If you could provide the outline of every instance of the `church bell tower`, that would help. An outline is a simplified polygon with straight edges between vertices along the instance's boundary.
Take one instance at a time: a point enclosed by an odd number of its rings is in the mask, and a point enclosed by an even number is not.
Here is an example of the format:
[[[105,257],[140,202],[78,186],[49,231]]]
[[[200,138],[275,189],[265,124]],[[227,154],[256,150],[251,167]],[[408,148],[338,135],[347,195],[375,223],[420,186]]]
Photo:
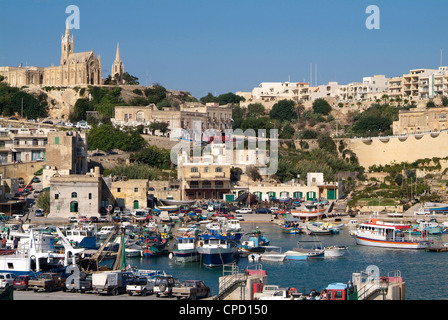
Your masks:
[[[119,47],[119,43],[117,43],[117,46],[116,57],[112,65],[111,78],[119,84],[123,84],[124,65],[123,64],[121,60]]]
[[[70,36],[70,30],[69,32],[68,22],[66,25],[65,35],[62,35],[61,40],[61,61],[60,65],[66,65],[68,62],[68,58],[70,54],[74,52],[74,44],[73,35]]]

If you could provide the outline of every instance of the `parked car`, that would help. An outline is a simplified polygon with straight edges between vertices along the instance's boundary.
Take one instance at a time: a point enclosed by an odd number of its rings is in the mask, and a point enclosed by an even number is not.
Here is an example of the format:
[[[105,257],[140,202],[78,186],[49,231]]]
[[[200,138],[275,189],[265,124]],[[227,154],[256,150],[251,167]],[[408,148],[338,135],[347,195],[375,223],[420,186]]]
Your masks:
[[[77,221],[80,222],[87,222],[88,220],[89,219],[85,216],[79,216]]]
[[[101,216],[98,218],[98,222],[109,222],[109,218],[106,216]]]
[[[258,209],[257,210],[256,208],[255,213],[262,214],[268,214],[272,213],[272,211],[266,208],[260,208]]]
[[[158,298],[160,295],[171,297],[173,288],[174,287],[179,285],[179,280],[170,276],[157,276],[155,277],[154,286],[154,292]]]
[[[14,288],[16,290],[22,290],[27,291],[29,286],[29,280],[33,280],[37,278],[36,277],[32,275],[20,275],[16,277],[13,282]]]
[[[71,216],[71,218],[70,216],[68,220],[69,222],[70,223],[74,223],[78,222],[78,221],[77,217]]]
[[[16,277],[17,276],[11,273],[0,273],[0,288],[6,288],[13,285],[14,280]]]
[[[91,216],[89,220],[90,220],[90,222],[94,223],[99,222],[99,221],[98,217],[94,216]]]
[[[248,208],[241,208],[234,211],[237,213],[244,214],[248,213],[252,213],[252,209]]]
[[[35,215],[36,217],[40,217],[44,216],[43,210],[41,209],[36,209],[35,211]]]
[[[46,120],[41,123],[48,124],[53,124],[53,121],[49,120]]]
[[[236,214],[236,216],[235,216],[237,220],[242,221],[244,221],[244,216],[241,214]]]
[[[134,294],[138,294],[143,296],[154,293],[154,282],[149,279],[145,277],[135,277],[129,282],[128,283],[126,288],[126,292],[131,296]]]
[[[195,280],[185,280],[180,283],[180,286],[173,288],[172,295],[179,299],[184,298],[194,300],[198,299],[207,298],[210,296],[210,289],[203,281]]]
[[[65,279],[62,275],[58,273],[48,272],[49,273],[44,273],[40,274],[38,278],[29,280],[29,288],[31,288],[36,292],[40,290],[45,290],[43,291],[49,292],[55,290],[59,290],[63,289],[64,285]]]

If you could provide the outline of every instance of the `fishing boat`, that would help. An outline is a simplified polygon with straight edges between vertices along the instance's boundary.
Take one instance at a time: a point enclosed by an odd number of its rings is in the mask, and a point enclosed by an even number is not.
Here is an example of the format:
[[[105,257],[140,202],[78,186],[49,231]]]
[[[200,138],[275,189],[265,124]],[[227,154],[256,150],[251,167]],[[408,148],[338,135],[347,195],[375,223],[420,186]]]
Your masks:
[[[257,229],[245,235],[244,236],[241,240],[240,249],[240,251],[247,253],[259,252],[263,252],[265,251],[265,247],[269,245],[270,241],[263,234],[260,230]]]
[[[286,259],[286,254],[281,252],[281,248],[276,246],[266,246],[265,248],[265,252],[264,252],[260,255],[260,259],[263,261],[282,262]]]
[[[330,246],[324,247],[324,256],[327,257],[340,257],[346,255],[347,251],[348,253],[348,248],[347,246],[334,245]]]
[[[352,231],[351,234],[354,238],[357,244],[362,245],[380,247],[402,249],[426,249],[432,242],[422,237],[414,238],[405,231],[411,228],[410,224],[392,223],[384,222],[377,219],[370,219],[370,221],[366,223],[360,223],[355,231]]]
[[[310,235],[325,235],[338,234],[340,230],[336,229],[324,224],[308,223],[306,226],[306,233]]]
[[[182,262],[182,263],[199,261],[199,254],[196,247],[197,243],[197,238],[195,233],[189,234],[191,233],[185,232],[185,233],[176,237],[176,243],[172,251],[174,257],[176,262]]]
[[[242,228],[239,220],[237,219],[230,219],[225,222],[224,223],[224,230],[229,231],[238,232],[242,230]]]
[[[97,248],[97,241],[96,243],[97,235],[96,226],[97,225],[93,224],[94,228],[88,228],[83,225],[72,228],[65,230],[65,235],[67,239],[74,247],[90,249],[94,249]]]
[[[327,209],[326,209],[321,205],[316,204],[318,203],[313,202],[309,202],[304,205],[306,209],[300,210],[291,210],[291,215],[300,219],[310,220],[313,219],[319,219],[323,217],[326,213]]]
[[[416,235],[438,235],[442,234],[443,230],[442,226],[434,219],[429,220],[431,221],[421,220],[417,220],[418,224],[412,224],[412,228],[408,230],[410,233]]]
[[[160,199],[161,202],[166,206],[177,206],[175,207],[184,206],[192,206],[196,204],[196,200],[182,200],[164,199]]]
[[[26,233],[16,234],[15,236],[20,237],[19,246],[13,253],[9,254],[0,255],[0,273],[12,273],[16,275],[32,275],[41,272],[56,270],[69,264],[69,263],[76,264],[78,255],[86,250],[83,248],[73,248],[62,232],[58,229],[56,229],[60,241],[62,242],[64,249],[62,254],[55,246],[55,235],[42,233],[37,229],[32,229]]]
[[[203,234],[198,242],[197,250],[200,255],[200,258],[204,266],[209,267],[215,267],[220,266],[234,262],[238,256],[238,249],[236,243],[228,240],[228,238],[222,235],[215,233],[210,234]]]
[[[157,213],[161,213],[162,211],[166,211],[170,213],[175,212],[177,212],[179,210],[179,206],[174,205],[166,206],[157,206],[155,204],[154,208],[154,211]]]
[[[144,257],[156,257],[161,255],[163,253],[159,250],[158,246],[153,244],[154,245],[149,245],[143,248],[141,254]]]
[[[324,257],[324,250],[320,241],[316,239],[312,239],[314,240],[302,240],[298,241],[298,243],[299,247],[294,248],[291,250],[301,253],[306,254],[308,258],[320,258]],[[312,246],[306,247],[304,245],[308,243],[312,243]]]
[[[301,232],[301,228],[299,224],[298,223],[288,222],[287,222],[282,224],[281,223],[280,227],[283,233],[290,234],[298,234]]]
[[[116,228],[116,226],[104,226],[97,232],[97,236],[99,240],[106,240],[112,232],[114,232]]]
[[[256,253],[252,253],[248,255],[247,258],[249,262],[258,262],[260,260],[261,256],[261,255]]]

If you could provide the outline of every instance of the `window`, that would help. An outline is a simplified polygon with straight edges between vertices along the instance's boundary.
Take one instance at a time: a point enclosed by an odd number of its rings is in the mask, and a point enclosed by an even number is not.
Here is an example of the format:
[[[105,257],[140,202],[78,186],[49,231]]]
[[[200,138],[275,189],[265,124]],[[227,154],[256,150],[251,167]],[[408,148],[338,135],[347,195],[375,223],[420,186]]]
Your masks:
[[[138,190],[138,187],[136,187],[135,189],[134,187],[134,192],[136,192],[137,194]]]
[[[191,170],[192,173],[198,172],[198,168],[196,167],[192,167]]]
[[[216,169],[215,167],[215,172],[222,172],[222,168],[221,167],[217,167]]]
[[[59,198],[59,194],[55,194],[55,200],[58,200]]]
[[[204,168],[204,173],[208,173],[209,172],[209,168],[207,167]]]
[[[89,193],[88,196],[89,199],[92,199],[92,193]]]
[[[55,144],[58,145],[59,145],[59,137],[55,137]]]
[[[77,192],[72,192],[71,197],[73,198],[77,198]]]
[[[121,188],[117,188],[117,192],[121,192]]]

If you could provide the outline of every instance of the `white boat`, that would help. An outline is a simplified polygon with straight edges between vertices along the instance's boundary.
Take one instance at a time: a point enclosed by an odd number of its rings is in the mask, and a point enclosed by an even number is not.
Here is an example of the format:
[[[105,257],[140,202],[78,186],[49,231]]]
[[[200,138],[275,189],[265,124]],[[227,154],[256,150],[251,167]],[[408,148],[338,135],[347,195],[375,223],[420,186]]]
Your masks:
[[[164,199],[160,199],[160,200],[164,205],[169,206],[177,206],[175,207],[182,206],[193,206],[196,202],[196,200],[182,200]]]
[[[205,225],[205,226],[207,230],[214,231],[220,231],[222,228],[220,224],[216,222],[210,222]]]
[[[114,231],[116,228],[116,226],[104,226],[97,232],[97,236],[99,240],[105,240],[109,237],[110,233]]]
[[[318,218],[322,218],[325,214],[327,210],[327,209],[323,208],[323,206],[318,204],[314,202],[310,202],[305,204],[305,209],[301,210],[291,210],[291,215],[294,217],[301,219],[308,220]]]
[[[97,237],[97,230],[96,223],[92,225],[82,225],[71,228],[65,230],[65,235],[67,239],[74,247],[78,247],[82,248],[93,249],[97,247],[96,239]]]
[[[433,242],[421,237],[413,237],[406,232],[404,232],[412,227],[406,224],[382,222],[377,219],[372,219],[366,223],[360,223],[355,231],[351,231],[351,235],[354,237],[357,244],[369,246],[390,248],[405,249],[425,249]]]
[[[348,247],[344,246],[334,245],[332,246],[324,247],[324,256],[327,257],[340,257],[346,255],[346,254],[348,251]]]
[[[228,231],[238,232],[242,230],[241,223],[240,225],[240,220],[236,219],[230,219],[225,222],[224,227],[225,230]]]
[[[266,249],[264,253],[261,254],[261,260],[264,261],[283,262],[285,259],[286,258],[286,254],[281,252],[281,248],[280,247],[272,246],[266,246],[265,249]]]
[[[64,253],[54,252],[55,235],[45,234],[36,229],[32,229],[27,233],[23,233],[17,249],[14,253],[8,254],[0,255],[0,273],[12,273],[16,275],[20,275],[33,274],[59,267],[66,266],[70,263],[75,264],[79,254],[85,251],[82,249],[74,249],[58,228],[56,230],[60,240],[65,248]],[[59,263],[62,261],[62,265]]]
[[[192,262],[199,261],[200,257],[196,247],[197,245],[197,240],[196,233],[192,229],[193,233],[186,232],[176,237],[176,243],[172,251],[176,262]]]
[[[300,252],[293,250],[289,250],[285,252],[285,259],[288,260],[307,260],[308,256],[306,253]]]
[[[261,256],[260,254],[252,253],[248,255],[247,258],[249,262],[258,262],[260,260]]]
[[[391,212],[387,214],[389,216],[387,217],[397,218],[401,218],[403,217],[403,213],[393,212]]]

